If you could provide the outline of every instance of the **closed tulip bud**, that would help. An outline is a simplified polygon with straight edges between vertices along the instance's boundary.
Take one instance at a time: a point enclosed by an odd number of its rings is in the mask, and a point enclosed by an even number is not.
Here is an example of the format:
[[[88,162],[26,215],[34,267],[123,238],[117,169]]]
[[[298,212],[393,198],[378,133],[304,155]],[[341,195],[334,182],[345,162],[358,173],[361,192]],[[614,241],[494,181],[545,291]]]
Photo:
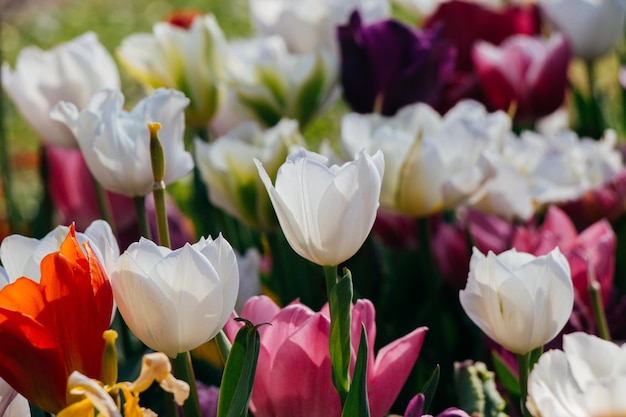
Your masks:
[[[362,152],[357,159],[340,166],[334,165],[329,168],[326,164],[326,157],[303,149],[297,153],[290,155],[285,163],[280,167],[274,185],[259,160],[255,160],[259,173],[272,202],[285,237],[293,249],[301,256],[319,265],[326,266],[338,265],[353,256],[363,244],[373,226],[378,206],[384,166],[382,151],[372,157]]]
[[[567,322],[573,309],[574,293],[568,262],[557,247],[546,255],[538,257],[512,249],[497,255],[490,251],[486,257],[474,247],[467,285],[460,293],[460,302],[468,316],[489,337],[510,351],[517,354],[525,354],[551,341],[562,329]]]
[[[112,287],[119,311],[133,333],[149,347],[157,351],[161,351],[172,357],[195,348],[212,338],[221,330],[234,308],[239,284],[239,276],[235,254],[228,242],[221,235],[216,240],[202,239],[194,245],[186,244],[183,248],[173,251],[142,238],[139,242],[133,243],[119,259],[111,280]]]
[[[593,60],[602,56],[609,52],[623,35],[626,9],[626,1],[622,0],[541,0],[539,3],[541,10],[549,21],[568,38],[571,43],[574,55],[585,60]]]
[[[259,125],[253,122],[245,122],[210,144],[198,139],[195,141],[196,161],[203,180],[207,186],[211,202],[249,226],[261,230],[268,231],[276,228],[278,223],[266,191],[253,160],[259,159],[273,181],[276,177],[277,171],[288,155],[292,146],[303,145],[304,141],[300,134],[297,122],[285,119],[273,128],[263,131]]]

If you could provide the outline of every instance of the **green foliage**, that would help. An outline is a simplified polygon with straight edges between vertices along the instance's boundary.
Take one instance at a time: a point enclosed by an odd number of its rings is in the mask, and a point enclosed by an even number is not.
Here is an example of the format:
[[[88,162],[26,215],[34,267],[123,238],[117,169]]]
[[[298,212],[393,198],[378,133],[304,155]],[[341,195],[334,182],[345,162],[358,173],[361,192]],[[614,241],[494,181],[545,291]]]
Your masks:
[[[347,271],[344,275],[334,286],[330,291],[329,303],[331,318],[331,322],[329,342],[330,346],[330,354],[332,365],[334,385],[344,403],[350,389],[350,383],[349,368],[351,356],[351,311],[353,291],[352,281],[350,272]]]
[[[469,415],[484,417],[505,417],[508,415],[504,411],[506,403],[497,390],[495,383],[495,374],[487,369],[486,365],[482,362],[473,362],[468,360],[464,362],[455,364],[455,380],[457,391],[459,398],[459,408],[464,409]]]
[[[353,382],[350,388],[342,413],[342,417],[370,417],[369,404],[367,392],[367,379],[368,345],[365,327],[361,323],[361,333],[359,346],[355,368]]]

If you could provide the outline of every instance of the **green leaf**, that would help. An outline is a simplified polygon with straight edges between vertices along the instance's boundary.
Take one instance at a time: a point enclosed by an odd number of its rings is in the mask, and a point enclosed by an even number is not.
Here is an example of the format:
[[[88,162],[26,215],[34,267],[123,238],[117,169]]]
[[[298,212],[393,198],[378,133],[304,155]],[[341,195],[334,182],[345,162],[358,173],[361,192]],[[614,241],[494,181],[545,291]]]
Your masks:
[[[351,311],[353,291],[352,281],[350,272],[347,269],[344,275],[331,290],[329,300],[329,306],[331,319],[330,330],[329,345],[333,376],[333,383],[340,396],[342,404],[343,404],[350,389],[349,368],[351,356]]]
[[[292,117],[296,118],[303,127],[310,121],[318,110],[322,100],[322,95],[324,91],[324,85],[326,81],[326,69],[323,58],[320,53],[316,57],[315,64],[309,76],[302,84],[295,100],[295,108]]]
[[[369,403],[367,392],[367,363],[368,347],[366,331],[364,325],[361,323],[361,334],[354,374],[354,378],[344,405],[341,417],[370,417]]]
[[[521,395],[520,390],[518,378],[513,370],[495,350],[492,353],[493,362],[494,366],[494,370],[498,379],[504,387],[510,394],[518,397]]]
[[[424,394],[425,400],[423,410],[423,414],[427,414],[429,410],[433,398],[437,388],[440,376],[440,367],[438,363],[431,374],[431,375],[425,383],[420,392]]]
[[[260,347],[260,336],[258,330],[258,325],[254,325],[245,319],[237,318],[238,321],[242,321],[246,324],[238,332],[231,348],[226,362],[220,390],[217,417],[247,417],[248,410]]]

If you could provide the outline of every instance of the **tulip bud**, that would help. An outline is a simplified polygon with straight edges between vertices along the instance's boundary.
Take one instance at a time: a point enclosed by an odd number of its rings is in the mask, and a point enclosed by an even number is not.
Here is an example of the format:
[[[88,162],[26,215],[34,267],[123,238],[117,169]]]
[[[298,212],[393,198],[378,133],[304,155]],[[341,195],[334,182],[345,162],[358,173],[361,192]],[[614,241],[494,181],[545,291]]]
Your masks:
[[[486,335],[513,353],[523,355],[549,342],[560,332],[567,322],[572,312],[574,300],[574,291],[567,260],[556,247],[547,255],[538,257],[512,249],[497,255],[490,251],[486,257],[477,249],[475,247],[470,263],[470,270],[466,288],[460,291],[460,302],[467,314]]]

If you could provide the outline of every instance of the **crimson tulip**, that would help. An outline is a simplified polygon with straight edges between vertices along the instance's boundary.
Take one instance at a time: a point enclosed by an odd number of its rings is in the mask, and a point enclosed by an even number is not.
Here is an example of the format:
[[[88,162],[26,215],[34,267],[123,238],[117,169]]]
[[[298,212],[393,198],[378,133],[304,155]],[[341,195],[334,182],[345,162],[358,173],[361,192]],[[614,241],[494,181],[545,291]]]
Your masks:
[[[22,277],[0,289],[0,377],[7,381],[14,389],[40,408],[53,414],[65,407],[72,399],[65,393],[69,375],[76,370],[91,378],[100,379],[105,342],[102,333],[109,328],[113,306],[112,289],[104,270],[88,243],[84,245],[87,255],[83,253],[76,237],[73,224],[59,251],[48,254],[41,262],[41,283]]]
[[[296,301],[281,310],[269,297],[260,296],[249,299],[240,315],[254,323],[271,323],[271,326],[260,326],[261,344],[250,408],[256,417],[287,417],[296,416],[319,417],[339,417],[341,413],[340,399],[332,384],[329,344],[330,320],[327,304],[319,313]],[[374,305],[369,301],[360,298],[352,308],[351,340],[353,344],[351,368],[354,368],[362,322],[367,332],[368,344],[367,386],[371,417],[382,417],[386,415],[407,379],[417,359],[427,328],[421,327],[382,348],[375,358],[373,349],[376,333]],[[240,325],[231,319],[226,325],[225,332],[233,340]]]
[[[507,39],[498,47],[481,40],[475,44],[472,51],[472,58],[481,87],[487,101],[493,108],[506,111],[513,107],[515,111],[515,119],[522,123],[534,122],[539,118],[550,114],[559,108],[563,103],[567,86],[567,75],[571,53],[569,43],[563,35],[558,33],[547,39],[523,35],[516,35]]]

